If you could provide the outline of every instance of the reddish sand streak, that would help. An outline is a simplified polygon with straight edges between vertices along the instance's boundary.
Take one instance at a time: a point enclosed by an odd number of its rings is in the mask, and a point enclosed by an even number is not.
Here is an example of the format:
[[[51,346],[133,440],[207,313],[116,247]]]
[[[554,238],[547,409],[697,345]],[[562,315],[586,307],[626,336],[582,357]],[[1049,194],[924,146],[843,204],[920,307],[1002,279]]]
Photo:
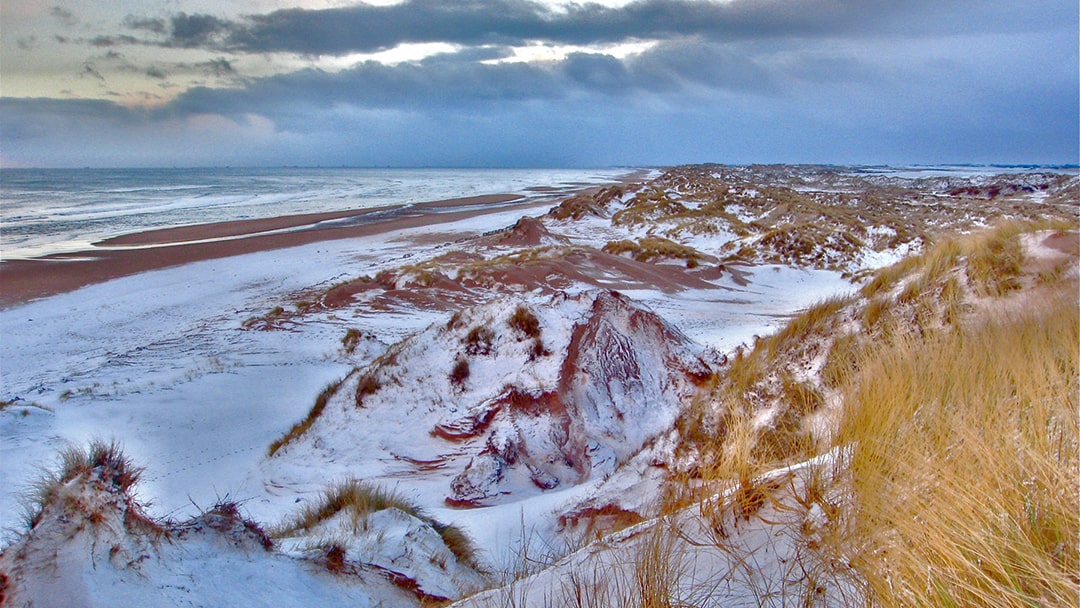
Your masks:
[[[71,291],[84,286],[141,272],[201,261],[331,240],[360,237],[465,219],[489,212],[487,205],[517,200],[522,197],[512,195],[490,195],[417,204],[409,208],[397,207],[279,217],[158,230],[117,237],[100,243],[108,246],[71,254],[62,254],[29,260],[7,260],[0,263],[0,307],[6,307],[34,299]],[[394,212],[386,218],[373,218],[362,224],[343,226],[316,226],[320,222],[339,219],[356,218],[388,210]],[[520,203],[521,208],[552,204],[550,200]],[[113,249],[122,245],[148,245],[138,249]],[[188,240],[227,239],[193,243]],[[458,208],[462,209],[436,212],[434,211]],[[264,234],[276,230],[287,231]]]

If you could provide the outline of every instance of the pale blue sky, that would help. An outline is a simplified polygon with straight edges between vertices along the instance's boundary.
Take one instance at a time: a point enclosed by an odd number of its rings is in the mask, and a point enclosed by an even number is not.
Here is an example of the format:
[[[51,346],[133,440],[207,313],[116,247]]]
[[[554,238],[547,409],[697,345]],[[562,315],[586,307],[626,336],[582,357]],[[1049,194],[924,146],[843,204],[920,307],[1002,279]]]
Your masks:
[[[567,166],[662,165],[686,162],[935,163],[1076,163],[1080,154],[1080,10],[1075,0],[910,0],[904,3],[882,0],[649,0],[567,4],[525,0],[376,2],[257,0],[0,0],[0,164],[6,166],[348,165],[357,166]]]

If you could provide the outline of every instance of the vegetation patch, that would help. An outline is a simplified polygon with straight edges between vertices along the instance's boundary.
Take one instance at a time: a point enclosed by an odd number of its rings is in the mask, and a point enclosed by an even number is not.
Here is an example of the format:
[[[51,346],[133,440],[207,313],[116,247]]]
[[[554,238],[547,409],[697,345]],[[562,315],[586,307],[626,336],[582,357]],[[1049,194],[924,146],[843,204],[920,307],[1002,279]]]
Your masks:
[[[364,374],[359,378],[355,394],[355,402],[357,407],[363,407],[363,403],[365,398],[376,393],[381,388],[381,384],[375,372],[369,372]]]
[[[525,304],[519,304],[515,309],[508,321],[508,325],[522,336],[526,338],[539,338],[541,331],[539,319],[535,315]]]
[[[468,536],[459,528],[439,522],[423,513],[419,508],[396,493],[372,484],[354,479],[349,479],[331,486],[324,490],[319,500],[305,506],[298,512],[272,531],[272,537],[281,538],[313,530],[324,522],[342,513],[346,514],[354,530],[363,529],[366,518],[371,514],[388,509],[397,509],[431,526],[440,536],[446,546],[461,563],[475,568],[477,561],[476,550]]]
[[[463,342],[467,354],[471,356],[480,356],[489,355],[492,350],[495,337],[494,331],[485,326],[474,326],[464,338]]]
[[[348,354],[352,354],[359,344],[361,337],[361,332],[357,329],[353,328],[349,328],[342,340],[342,344],[344,351]]]
[[[279,450],[305,434],[308,430],[321,415],[329,399],[339,391],[342,385],[349,376],[347,376],[330,384],[319,394],[307,416],[301,421],[297,423],[283,436],[271,443],[266,456],[271,457]]]
[[[1074,501],[1080,490],[1080,426],[1078,419],[1080,319],[1073,294],[1049,303],[1039,303],[1022,315],[997,318],[974,327],[920,339],[911,335],[874,346],[858,357],[859,377],[845,388],[847,408],[838,441],[852,447],[853,498],[847,535],[838,541],[838,550],[848,556],[866,583],[872,604],[931,606],[950,605],[1012,606],[1029,604],[1070,605],[1080,590],[1080,556],[1075,540],[1080,534]]]
[[[640,239],[636,242],[628,240],[614,241],[608,243],[604,246],[603,251],[614,255],[629,254],[632,259],[642,262],[652,262],[660,260],[675,259],[684,261],[688,268],[696,268],[707,256],[692,248],[662,237],[648,236]]]
[[[463,388],[466,381],[470,375],[470,369],[468,360],[463,357],[456,359],[453,367],[450,372],[449,379],[452,385],[458,388]]]

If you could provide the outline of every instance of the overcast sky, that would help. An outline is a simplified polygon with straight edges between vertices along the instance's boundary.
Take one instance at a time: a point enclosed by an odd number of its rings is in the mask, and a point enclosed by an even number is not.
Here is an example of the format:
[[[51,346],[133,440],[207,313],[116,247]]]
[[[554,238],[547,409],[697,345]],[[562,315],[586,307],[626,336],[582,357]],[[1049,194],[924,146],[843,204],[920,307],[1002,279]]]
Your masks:
[[[353,166],[568,166],[665,165],[688,162],[927,163],[1077,163],[1080,156],[1080,9],[1076,0],[651,0],[568,3],[525,0],[416,0],[361,3],[336,0],[0,0],[0,166],[348,165]]]

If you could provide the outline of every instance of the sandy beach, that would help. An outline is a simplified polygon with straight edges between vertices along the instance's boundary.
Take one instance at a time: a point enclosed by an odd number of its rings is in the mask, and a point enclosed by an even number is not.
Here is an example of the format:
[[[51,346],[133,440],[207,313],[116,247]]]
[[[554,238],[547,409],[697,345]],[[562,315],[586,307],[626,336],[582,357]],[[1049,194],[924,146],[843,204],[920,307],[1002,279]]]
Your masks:
[[[309,244],[322,241],[360,237],[462,220],[489,212],[494,208],[501,210],[512,208],[524,210],[553,205],[550,199],[527,199],[511,193],[449,199],[404,206],[286,216],[262,219],[224,222],[148,231],[115,237],[96,243],[94,249],[27,260],[6,260],[0,263],[0,307],[6,307],[136,273],[212,259]]]

